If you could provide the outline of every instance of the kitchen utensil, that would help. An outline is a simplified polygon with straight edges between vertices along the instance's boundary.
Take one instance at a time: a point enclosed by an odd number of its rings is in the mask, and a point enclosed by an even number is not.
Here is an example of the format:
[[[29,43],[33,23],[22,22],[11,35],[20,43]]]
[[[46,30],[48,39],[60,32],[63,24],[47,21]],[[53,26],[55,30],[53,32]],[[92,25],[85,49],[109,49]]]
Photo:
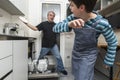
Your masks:
[[[25,17],[19,16],[19,17],[19,18],[22,22],[27,23],[29,22],[24,18]]]

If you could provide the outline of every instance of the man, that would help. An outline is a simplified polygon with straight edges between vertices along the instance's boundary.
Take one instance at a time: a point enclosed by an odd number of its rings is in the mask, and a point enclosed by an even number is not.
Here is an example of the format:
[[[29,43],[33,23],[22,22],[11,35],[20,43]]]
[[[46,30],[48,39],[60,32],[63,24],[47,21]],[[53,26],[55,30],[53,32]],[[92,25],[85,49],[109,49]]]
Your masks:
[[[55,13],[53,11],[49,11],[47,15],[47,17],[48,21],[41,22],[39,25],[35,26],[34,26],[30,24],[26,21],[23,21],[28,27],[35,31],[39,31],[37,30],[41,31],[42,30],[43,31],[42,46],[42,47],[39,58],[38,58],[37,62],[40,61],[38,60],[42,58],[50,51],[51,51],[55,58],[57,62],[57,65],[56,70],[61,73],[65,75],[67,75],[67,72],[64,67],[61,56],[60,55],[56,40],[56,33],[53,32],[52,29],[55,24],[54,21]]]

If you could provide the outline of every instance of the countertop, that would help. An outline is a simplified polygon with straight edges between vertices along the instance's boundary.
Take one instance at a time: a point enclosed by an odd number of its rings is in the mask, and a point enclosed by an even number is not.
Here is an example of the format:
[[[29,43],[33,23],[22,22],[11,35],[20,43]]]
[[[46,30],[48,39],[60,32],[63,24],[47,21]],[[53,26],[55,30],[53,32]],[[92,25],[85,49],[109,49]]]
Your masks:
[[[0,34],[0,40],[27,40],[31,41],[37,39],[33,37],[28,37],[15,35],[12,35]]]
[[[100,36],[98,40],[98,46],[107,46],[107,44],[104,37],[101,35]],[[118,41],[118,45],[120,48],[120,29],[116,29],[118,30],[114,30],[116,36]]]

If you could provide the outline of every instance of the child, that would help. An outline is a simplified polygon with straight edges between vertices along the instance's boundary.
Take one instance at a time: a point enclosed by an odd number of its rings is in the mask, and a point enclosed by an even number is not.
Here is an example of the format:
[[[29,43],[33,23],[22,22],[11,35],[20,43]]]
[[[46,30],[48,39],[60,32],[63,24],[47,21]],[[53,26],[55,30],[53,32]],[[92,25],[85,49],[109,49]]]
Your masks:
[[[98,53],[97,46],[98,38],[101,33],[105,38],[108,45],[107,50],[107,52],[104,61],[106,69],[113,65],[115,58],[117,43],[118,43],[115,35],[113,31],[111,26],[107,20],[102,17],[102,16],[95,12],[93,12],[93,9],[95,5],[97,0],[69,0],[70,2],[70,7],[72,14],[69,16],[68,16],[66,20],[63,20],[63,22],[58,23],[53,27],[53,31],[57,33],[64,32],[68,32],[72,30],[70,29],[73,29],[75,33],[74,48],[73,46],[72,57],[72,70],[75,80],[94,80],[94,67]]]

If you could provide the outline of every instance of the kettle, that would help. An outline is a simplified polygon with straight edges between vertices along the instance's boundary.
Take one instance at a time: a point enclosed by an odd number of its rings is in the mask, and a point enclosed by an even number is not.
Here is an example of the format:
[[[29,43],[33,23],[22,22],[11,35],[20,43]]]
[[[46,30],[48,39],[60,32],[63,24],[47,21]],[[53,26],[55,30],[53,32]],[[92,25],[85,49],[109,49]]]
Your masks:
[[[18,34],[18,31],[17,30],[19,25],[16,23],[5,23],[3,30],[3,33],[6,34],[11,35],[9,34],[14,35]]]

